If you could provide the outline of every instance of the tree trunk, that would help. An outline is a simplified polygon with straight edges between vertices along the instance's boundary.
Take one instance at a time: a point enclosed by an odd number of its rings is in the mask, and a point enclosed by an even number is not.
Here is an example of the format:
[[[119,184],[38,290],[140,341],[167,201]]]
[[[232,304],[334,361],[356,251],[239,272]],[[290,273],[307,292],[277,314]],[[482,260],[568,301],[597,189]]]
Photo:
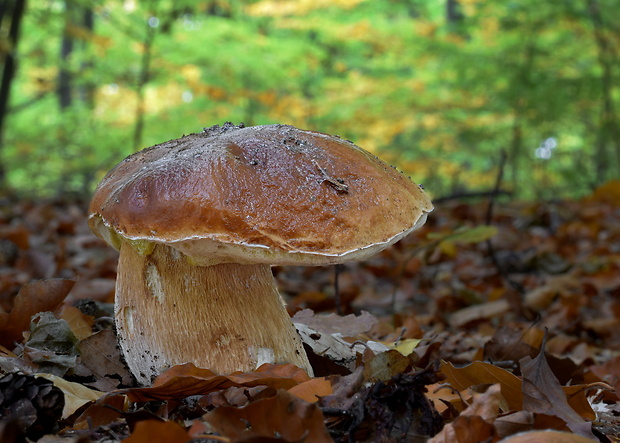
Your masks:
[[[96,86],[93,80],[80,82],[78,91],[79,99],[87,105],[90,109],[94,108],[94,101]],[[82,25],[88,32],[92,33],[94,30],[94,13],[91,4],[82,7]],[[93,69],[94,65],[94,58],[91,52],[90,54],[86,47],[87,43],[83,41],[83,58],[81,64],[81,72],[87,72]]]
[[[157,24],[151,20],[158,20],[155,13],[147,21],[146,33],[143,45],[143,51],[141,65],[136,91],[137,95],[136,120],[134,132],[133,143],[135,149],[140,149],[142,142],[142,136],[144,128],[145,112],[145,90],[151,75],[151,61],[154,41],[157,29]]]
[[[59,104],[61,111],[70,107],[73,101],[72,92],[72,74],[69,65],[74,46],[74,41],[67,31],[66,27],[70,26],[70,23],[66,23],[61,42],[61,59],[58,77],[58,83],[57,92]],[[67,22],[69,22],[71,13],[67,10]],[[70,9],[69,4],[66,4],[67,9]]]
[[[600,84],[601,88],[601,110],[598,140],[595,152],[594,162],[597,182],[602,182],[619,173],[620,155],[620,123],[616,112],[614,100],[614,82],[613,67],[617,62],[612,44],[606,35],[605,26],[598,1],[589,0],[588,7],[593,27],[594,37],[598,51],[598,59],[601,70]]]
[[[446,0],[446,21],[449,27],[460,24],[463,19],[463,15],[460,10],[460,6],[457,0]]]
[[[72,58],[76,57],[81,58],[80,71],[83,72],[93,67],[93,61],[87,52],[87,40],[81,39],[76,41],[71,31],[72,28],[80,28],[92,33],[94,26],[94,16],[92,7],[76,4],[74,0],[65,0],[65,23],[61,42],[60,55],[61,59],[58,80],[57,94],[61,111],[70,107],[76,98],[86,103],[91,107],[93,106],[95,84],[78,81],[76,85],[72,63]]]
[[[19,40],[19,32],[26,5],[26,0],[4,0],[0,5],[0,34],[8,34],[8,43],[11,50],[5,55],[2,77],[0,84],[0,152],[3,145],[3,130],[8,108],[11,86],[17,68],[16,59],[16,53]],[[5,185],[5,170],[4,165],[0,162],[0,189]],[[8,32],[5,32],[5,27],[9,27]]]

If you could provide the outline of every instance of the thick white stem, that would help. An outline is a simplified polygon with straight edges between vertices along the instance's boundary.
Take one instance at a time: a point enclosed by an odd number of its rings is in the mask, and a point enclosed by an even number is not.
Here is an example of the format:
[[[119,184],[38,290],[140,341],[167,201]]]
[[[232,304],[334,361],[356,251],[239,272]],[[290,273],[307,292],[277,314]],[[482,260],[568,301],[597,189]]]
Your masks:
[[[190,362],[218,373],[253,370],[264,363],[294,363],[312,375],[312,370],[300,340],[279,295],[269,265],[255,265],[221,264],[212,266],[196,266],[189,264],[185,256],[169,246],[157,244],[151,254],[141,254],[124,241],[121,246],[116,291],[115,315],[119,342],[129,367],[140,384],[150,384],[153,378],[173,365]]]

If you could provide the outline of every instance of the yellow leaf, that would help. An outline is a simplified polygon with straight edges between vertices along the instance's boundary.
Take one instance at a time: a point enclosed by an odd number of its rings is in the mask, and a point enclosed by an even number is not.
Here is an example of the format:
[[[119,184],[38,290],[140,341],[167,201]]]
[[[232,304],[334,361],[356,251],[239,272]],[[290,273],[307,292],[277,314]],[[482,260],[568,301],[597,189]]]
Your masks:
[[[50,380],[58,388],[64,393],[65,399],[65,404],[63,410],[62,419],[66,418],[72,414],[83,405],[91,401],[94,401],[105,394],[103,392],[97,391],[77,383],[67,381],[57,376],[50,374],[42,374],[35,374],[36,376]]]
[[[442,253],[448,257],[454,257],[457,255],[457,251],[455,243],[452,241],[445,240],[447,241],[441,241],[438,246]]]
[[[392,348],[399,352],[404,356],[410,355],[423,339],[405,339],[400,341],[399,341],[397,345]]]

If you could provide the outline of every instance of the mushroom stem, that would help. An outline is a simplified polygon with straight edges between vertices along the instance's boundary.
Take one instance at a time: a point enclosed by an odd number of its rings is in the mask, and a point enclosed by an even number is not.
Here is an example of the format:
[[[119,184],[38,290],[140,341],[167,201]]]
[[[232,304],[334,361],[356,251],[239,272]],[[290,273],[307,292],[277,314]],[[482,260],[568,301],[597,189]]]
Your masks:
[[[282,302],[269,265],[218,264],[211,266],[196,266],[189,263],[186,256],[166,245],[156,244],[151,254],[140,253],[124,240],[121,245],[116,290],[115,316],[120,346],[130,369],[141,385],[150,384],[153,378],[173,365],[190,362],[218,373],[230,373],[236,371],[251,371],[264,363],[292,363],[307,371],[312,377],[312,370],[300,339]]]

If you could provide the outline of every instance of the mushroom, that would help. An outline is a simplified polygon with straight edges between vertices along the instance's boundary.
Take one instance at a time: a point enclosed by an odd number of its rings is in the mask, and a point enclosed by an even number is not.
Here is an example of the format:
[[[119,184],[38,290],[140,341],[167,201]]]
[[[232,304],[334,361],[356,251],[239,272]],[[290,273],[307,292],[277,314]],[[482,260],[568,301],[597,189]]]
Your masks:
[[[423,190],[400,172],[347,140],[282,124],[247,127],[228,123],[142,150],[124,159],[106,175],[95,191],[89,209],[89,225],[95,233],[120,252],[116,287],[115,314],[119,343],[130,369],[140,384],[149,384],[154,377],[173,365],[189,362],[221,373],[252,370],[264,363],[292,363],[312,374],[312,370],[299,337],[279,295],[270,267],[274,265],[326,265],[364,259],[392,244],[423,224],[433,205]]]

